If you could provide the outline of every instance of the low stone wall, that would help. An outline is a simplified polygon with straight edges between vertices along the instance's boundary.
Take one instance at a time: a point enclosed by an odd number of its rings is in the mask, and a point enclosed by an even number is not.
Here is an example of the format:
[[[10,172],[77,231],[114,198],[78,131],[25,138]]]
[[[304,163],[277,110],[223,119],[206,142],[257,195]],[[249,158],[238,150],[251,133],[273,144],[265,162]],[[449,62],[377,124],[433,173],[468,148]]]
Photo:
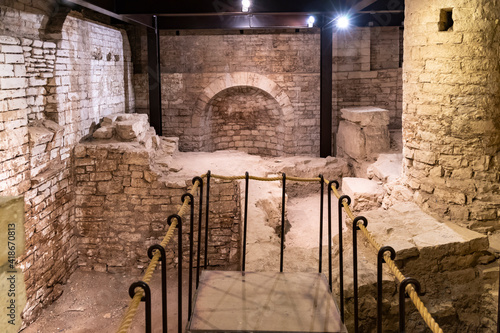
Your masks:
[[[368,227],[379,244],[392,246],[396,252],[395,262],[405,277],[412,277],[420,282],[423,294],[421,299],[435,320],[445,332],[492,332],[496,330],[496,306],[497,298],[491,292],[498,277],[498,265],[495,254],[490,251],[487,236],[454,225],[441,223],[423,212],[414,203],[400,203],[387,210],[376,210],[362,213],[368,220]],[[360,332],[376,332],[376,320],[377,288],[376,281],[376,251],[368,242],[360,230],[358,232],[358,260]],[[384,263],[383,290],[383,332],[399,332],[399,284]],[[348,224],[348,228],[344,230],[344,272],[346,303],[346,323],[349,331],[353,331],[352,236],[352,224]],[[409,298],[406,303],[406,328],[408,332],[425,332],[427,326]],[[338,294],[338,281],[334,281],[334,292]],[[334,268],[338,270],[338,259],[334,258]]]
[[[191,180],[176,182],[165,180],[162,173],[151,167],[154,162],[155,155],[153,150],[148,149],[136,142],[122,143],[90,143],[79,144],[75,149],[76,204],[75,213],[79,247],[79,264],[82,269],[112,272],[122,272],[134,269],[143,270],[148,264],[147,249],[154,244],[160,243],[168,229],[167,220],[171,214],[176,214],[181,206],[181,196],[189,191],[192,185]],[[208,258],[210,267],[221,269],[236,268],[239,264],[239,223],[240,215],[236,197],[238,193],[236,185],[230,182],[212,182],[211,193]],[[167,247],[167,263],[170,268],[177,265],[177,231]],[[183,221],[183,252],[185,263],[189,258],[189,216],[184,216]],[[197,237],[198,205],[195,203],[194,236]]]

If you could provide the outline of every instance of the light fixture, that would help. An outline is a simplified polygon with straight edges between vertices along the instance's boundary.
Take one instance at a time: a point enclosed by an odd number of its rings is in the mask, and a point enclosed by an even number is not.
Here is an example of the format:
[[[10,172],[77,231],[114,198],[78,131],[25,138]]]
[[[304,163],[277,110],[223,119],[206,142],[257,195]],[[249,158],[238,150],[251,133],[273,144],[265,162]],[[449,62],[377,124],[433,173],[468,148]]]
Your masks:
[[[310,16],[307,21],[308,27],[311,28],[313,27],[315,22],[315,18],[314,16]]]
[[[248,12],[251,5],[251,4],[250,0],[242,0],[242,12]]]
[[[341,29],[345,29],[349,27],[350,23],[350,21],[348,17],[346,16],[340,16],[336,18],[337,23],[336,24],[337,28]]]

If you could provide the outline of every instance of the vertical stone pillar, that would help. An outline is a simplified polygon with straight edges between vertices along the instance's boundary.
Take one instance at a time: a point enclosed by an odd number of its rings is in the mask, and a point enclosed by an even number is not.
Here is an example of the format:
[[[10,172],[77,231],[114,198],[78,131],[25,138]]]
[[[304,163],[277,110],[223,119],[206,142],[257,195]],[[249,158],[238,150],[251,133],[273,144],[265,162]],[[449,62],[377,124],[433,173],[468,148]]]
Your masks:
[[[428,210],[457,222],[462,222],[479,231],[498,229],[500,213],[500,73],[500,0],[407,0],[406,8],[404,48],[403,129],[404,153],[404,179],[407,185],[415,190],[415,200]]]

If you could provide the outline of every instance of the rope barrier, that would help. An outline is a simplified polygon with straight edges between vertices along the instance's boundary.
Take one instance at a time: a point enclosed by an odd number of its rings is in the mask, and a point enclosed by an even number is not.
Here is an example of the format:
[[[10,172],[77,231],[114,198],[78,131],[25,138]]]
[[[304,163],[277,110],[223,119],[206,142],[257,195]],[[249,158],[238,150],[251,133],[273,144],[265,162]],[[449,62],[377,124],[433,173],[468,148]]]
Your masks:
[[[436,322],[423,303],[412,285],[407,285],[406,291],[425,322],[433,333],[443,333],[443,331]],[[143,295],[142,289],[140,289],[131,300],[128,308],[116,333],[127,333],[135,316]],[[159,251],[156,251],[143,277],[142,282],[149,283],[156,267],[159,261],[160,255]],[[385,261],[400,284],[405,278],[388,253],[384,255]],[[371,245],[378,251],[381,247],[362,222],[357,224]],[[178,222],[175,218],[160,245],[165,248],[170,241],[177,226]],[[321,178],[306,178],[285,176],[287,180],[302,182],[314,182],[321,181]],[[225,176],[212,174],[211,177],[222,180],[243,180],[247,176]],[[260,181],[281,181],[284,177],[265,177],[249,176],[249,179]],[[181,207],[177,215],[182,216],[186,213],[191,200],[187,198]],[[347,215],[352,221],[356,218],[349,206],[344,200],[342,203]],[[195,181],[190,194],[194,195],[199,185],[199,181]],[[332,187],[333,194],[339,199],[340,195],[336,188]],[[324,178],[324,182],[328,185],[329,181]],[[206,174],[200,177],[205,178]]]
[[[408,285],[405,289],[415,306],[426,323],[433,333],[443,333],[443,331],[436,322],[423,303],[415,290],[412,285]],[[384,258],[388,266],[400,284],[405,278],[405,277],[399,269],[391,258],[389,253],[384,254]],[[364,223],[358,223],[358,226],[365,236],[371,245],[378,251],[379,251],[382,246],[377,242],[373,236],[363,224]],[[344,200],[342,203],[345,210],[351,221],[354,221],[355,217],[348,204]],[[332,187],[332,191],[339,200],[340,195],[336,188]]]
[[[127,310],[124,315],[117,331],[117,333],[127,333],[137,312],[139,306],[144,293],[142,289],[139,289],[129,303]],[[161,255],[159,251],[156,250],[143,276],[142,281],[149,284],[158,263]],[[168,245],[173,235],[178,223],[177,219],[174,218],[169,228],[167,233],[160,244],[164,248]],[[182,217],[187,212],[191,199],[187,196],[177,214],[177,215]],[[190,194],[194,195],[200,184],[197,180],[191,189]],[[204,174],[202,178],[207,177]]]
[[[425,322],[433,333],[443,333],[443,331],[436,322],[423,303],[412,285],[407,285],[406,291]],[[396,278],[401,283],[405,278],[405,277],[396,265],[394,261],[390,258],[390,254],[386,253],[383,257]],[[371,245],[378,251],[379,251],[382,246],[377,242],[373,236],[363,224],[362,222],[357,224]],[[287,180],[295,181],[310,182],[321,181],[321,178],[303,178],[286,176]],[[252,179],[260,181],[278,181],[282,180],[282,177],[268,177],[270,178],[250,176],[249,179]],[[356,217],[351,210],[347,202],[343,201],[342,204],[349,218],[354,221]],[[213,175],[211,177],[226,180],[230,180],[245,179],[245,176],[235,176],[229,177],[225,176]],[[336,188],[332,186],[332,190],[337,199],[340,199],[340,195]],[[330,182],[326,179],[322,180],[328,185]]]

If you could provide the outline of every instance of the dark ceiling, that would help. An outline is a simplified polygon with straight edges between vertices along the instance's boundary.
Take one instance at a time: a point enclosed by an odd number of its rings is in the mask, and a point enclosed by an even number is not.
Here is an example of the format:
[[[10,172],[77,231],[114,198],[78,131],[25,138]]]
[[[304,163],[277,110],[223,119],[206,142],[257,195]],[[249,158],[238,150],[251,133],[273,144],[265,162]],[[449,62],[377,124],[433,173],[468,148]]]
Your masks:
[[[242,0],[75,0],[59,0],[64,4],[85,7],[110,16],[123,21],[138,23],[153,27],[153,15],[158,16],[158,28],[175,30],[188,29],[241,29],[264,28],[302,28],[306,26],[307,18],[313,14],[317,19],[315,26],[322,26],[329,23],[341,14],[348,14],[351,18],[352,24],[359,26],[401,26],[404,19],[404,0],[251,0],[251,6],[249,12],[242,12]]]

